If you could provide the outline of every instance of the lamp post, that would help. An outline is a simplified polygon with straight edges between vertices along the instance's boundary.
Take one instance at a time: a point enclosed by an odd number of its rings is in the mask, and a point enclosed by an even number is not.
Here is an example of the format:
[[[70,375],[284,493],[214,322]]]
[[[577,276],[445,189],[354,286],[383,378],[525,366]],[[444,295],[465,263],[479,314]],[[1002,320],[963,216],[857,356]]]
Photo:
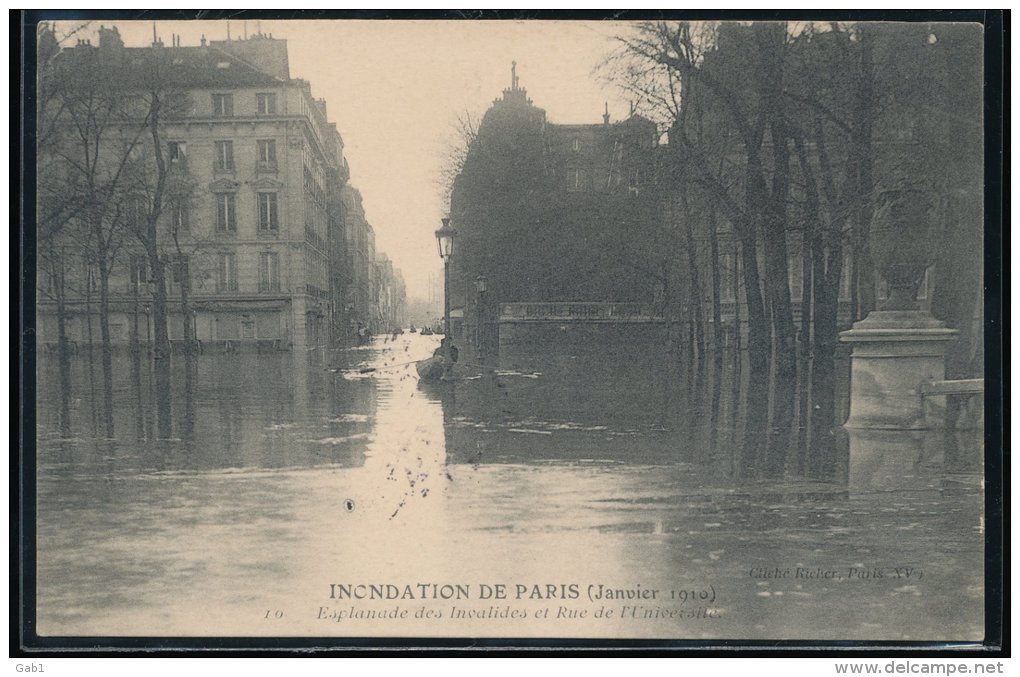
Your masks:
[[[454,253],[454,243],[456,232],[450,225],[450,218],[442,218],[443,227],[435,232],[439,253],[444,262],[444,367],[443,380],[449,380],[452,376],[452,338],[450,314],[450,262]]]
[[[482,316],[484,311],[484,296],[488,286],[488,279],[483,275],[478,275],[475,282],[476,298],[476,330],[475,334],[476,340],[476,346],[480,356],[483,352],[483,336],[484,324]]]

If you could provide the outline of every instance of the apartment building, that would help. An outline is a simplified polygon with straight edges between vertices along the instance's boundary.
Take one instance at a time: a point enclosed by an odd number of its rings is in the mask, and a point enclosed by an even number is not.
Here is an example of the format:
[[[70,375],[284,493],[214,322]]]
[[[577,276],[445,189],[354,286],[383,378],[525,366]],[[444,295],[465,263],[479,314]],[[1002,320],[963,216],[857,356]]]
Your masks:
[[[167,265],[170,339],[183,340],[181,285],[186,283],[195,336],[205,348],[309,350],[334,344],[345,311],[343,266],[348,242],[340,195],[349,175],[339,130],[329,119],[325,100],[314,98],[310,82],[290,77],[286,42],[261,33],[241,40],[202,40],[198,46],[183,46],[176,36],[169,47],[158,40],[143,48],[125,47],[116,29],[101,29],[97,46],[84,41],[59,53],[58,58],[87,74],[118,83],[126,100],[145,98],[153,63],[159,63],[161,83],[168,101],[159,129],[170,185],[160,224],[161,257]],[[126,227],[122,251],[110,259],[109,294],[111,341],[125,342],[140,313],[147,316],[151,276],[148,260]],[[97,298],[95,266],[87,252],[69,251],[69,257],[80,259],[70,268],[78,282],[65,286],[70,339],[79,345],[88,340]],[[41,338],[44,343],[57,341],[52,302],[42,293],[39,305]],[[106,144],[124,143],[138,121],[127,118],[103,138]],[[133,154],[153,154],[152,146],[139,143]],[[75,249],[75,238],[65,238],[64,247]]]

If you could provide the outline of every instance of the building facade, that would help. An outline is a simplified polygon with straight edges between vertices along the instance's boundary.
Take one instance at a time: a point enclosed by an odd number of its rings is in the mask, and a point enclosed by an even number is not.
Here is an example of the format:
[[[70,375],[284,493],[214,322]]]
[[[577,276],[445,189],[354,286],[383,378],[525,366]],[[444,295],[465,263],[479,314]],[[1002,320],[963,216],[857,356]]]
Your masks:
[[[347,203],[349,173],[340,132],[329,119],[325,100],[314,98],[310,82],[290,77],[286,42],[261,33],[242,40],[203,41],[197,46],[181,46],[177,37],[169,47],[158,40],[146,48],[125,47],[116,29],[101,29],[97,47],[85,42],[57,54],[58,67],[105,75],[120,85],[124,99],[145,98],[153,63],[160,64],[160,86],[178,105],[166,109],[159,128],[162,155],[168,169],[166,198],[160,218],[160,257],[167,266],[170,338],[178,341],[184,338],[182,285],[187,296],[194,336],[203,346],[228,350],[253,348],[307,350],[340,345],[349,333],[351,323],[371,296],[367,271],[375,260],[374,237],[368,237],[356,215],[360,206]],[[151,277],[149,260],[125,222],[118,241],[123,246],[110,258],[109,297],[111,342],[126,342],[133,324],[147,322]],[[76,276],[79,269],[84,283],[65,286],[70,341],[80,344],[88,341],[97,299],[93,256],[79,249],[73,226],[62,242]],[[113,121],[102,143],[115,145],[137,137],[138,122],[126,114],[124,121]],[[40,294],[40,338],[44,344],[56,341],[52,304],[46,294]],[[132,154],[150,157],[155,155],[150,141],[129,149]]]
[[[658,131],[653,123],[637,115],[612,123],[607,112],[597,124],[554,124],[547,120],[545,111],[533,104],[513,73],[510,86],[485,114],[452,189],[450,214],[459,237],[451,273],[451,303],[454,309],[466,309],[465,322],[470,325],[478,275],[488,280],[486,297],[494,302],[634,302],[651,300],[660,284],[657,271],[649,270],[649,248],[662,238],[662,193],[654,182]]]

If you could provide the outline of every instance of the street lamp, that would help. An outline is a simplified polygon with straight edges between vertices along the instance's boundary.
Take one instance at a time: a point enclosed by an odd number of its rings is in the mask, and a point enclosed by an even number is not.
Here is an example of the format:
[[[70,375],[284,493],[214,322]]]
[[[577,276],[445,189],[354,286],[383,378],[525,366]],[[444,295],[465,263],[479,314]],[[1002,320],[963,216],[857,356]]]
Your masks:
[[[444,260],[444,340],[445,347],[444,352],[444,370],[442,378],[448,381],[452,376],[452,338],[450,314],[450,262],[454,253],[454,243],[456,235],[456,230],[450,227],[450,218],[442,218],[442,227],[435,232],[440,257]]]
[[[484,295],[488,287],[488,281],[486,277],[481,274],[477,276],[475,283],[476,297],[476,329],[475,333],[476,347],[479,353],[483,353],[483,335],[484,325],[482,317],[484,306]]]

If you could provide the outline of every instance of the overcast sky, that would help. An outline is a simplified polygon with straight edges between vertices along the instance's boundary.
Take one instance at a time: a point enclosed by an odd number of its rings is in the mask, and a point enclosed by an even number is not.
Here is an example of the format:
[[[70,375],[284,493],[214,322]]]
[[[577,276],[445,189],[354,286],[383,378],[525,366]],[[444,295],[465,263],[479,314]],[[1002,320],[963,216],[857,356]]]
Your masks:
[[[452,141],[457,117],[467,111],[479,117],[510,83],[510,63],[516,59],[520,84],[539,107],[545,108],[551,123],[600,123],[605,101],[614,120],[623,119],[629,107],[623,96],[591,71],[614,46],[612,38],[627,29],[625,24],[608,22],[428,21],[230,21],[230,33],[234,39],[260,31],[288,40],[291,76],[310,80],[314,97],[327,99],[329,118],[337,123],[343,137],[354,184],[363,194],[366,213],[376,232],[378,249],[387,253],[407,279],[409,296],[426,297],[429,274],[441,270],[432,234],[449,208],[442,203],[439,176],[445,148]],[[208,39],[226,39],[227,21],[158,21],[157,32],[167,46],[173,33],[181,36],[183,46],[197,45],[203,33]],[[90,37],[95,45],[99,24],[117,25],[127,46],[146,46],[152,42],[152,22],[93,22],[75,37]],[[58,24],[58,36],[81,24]]]

